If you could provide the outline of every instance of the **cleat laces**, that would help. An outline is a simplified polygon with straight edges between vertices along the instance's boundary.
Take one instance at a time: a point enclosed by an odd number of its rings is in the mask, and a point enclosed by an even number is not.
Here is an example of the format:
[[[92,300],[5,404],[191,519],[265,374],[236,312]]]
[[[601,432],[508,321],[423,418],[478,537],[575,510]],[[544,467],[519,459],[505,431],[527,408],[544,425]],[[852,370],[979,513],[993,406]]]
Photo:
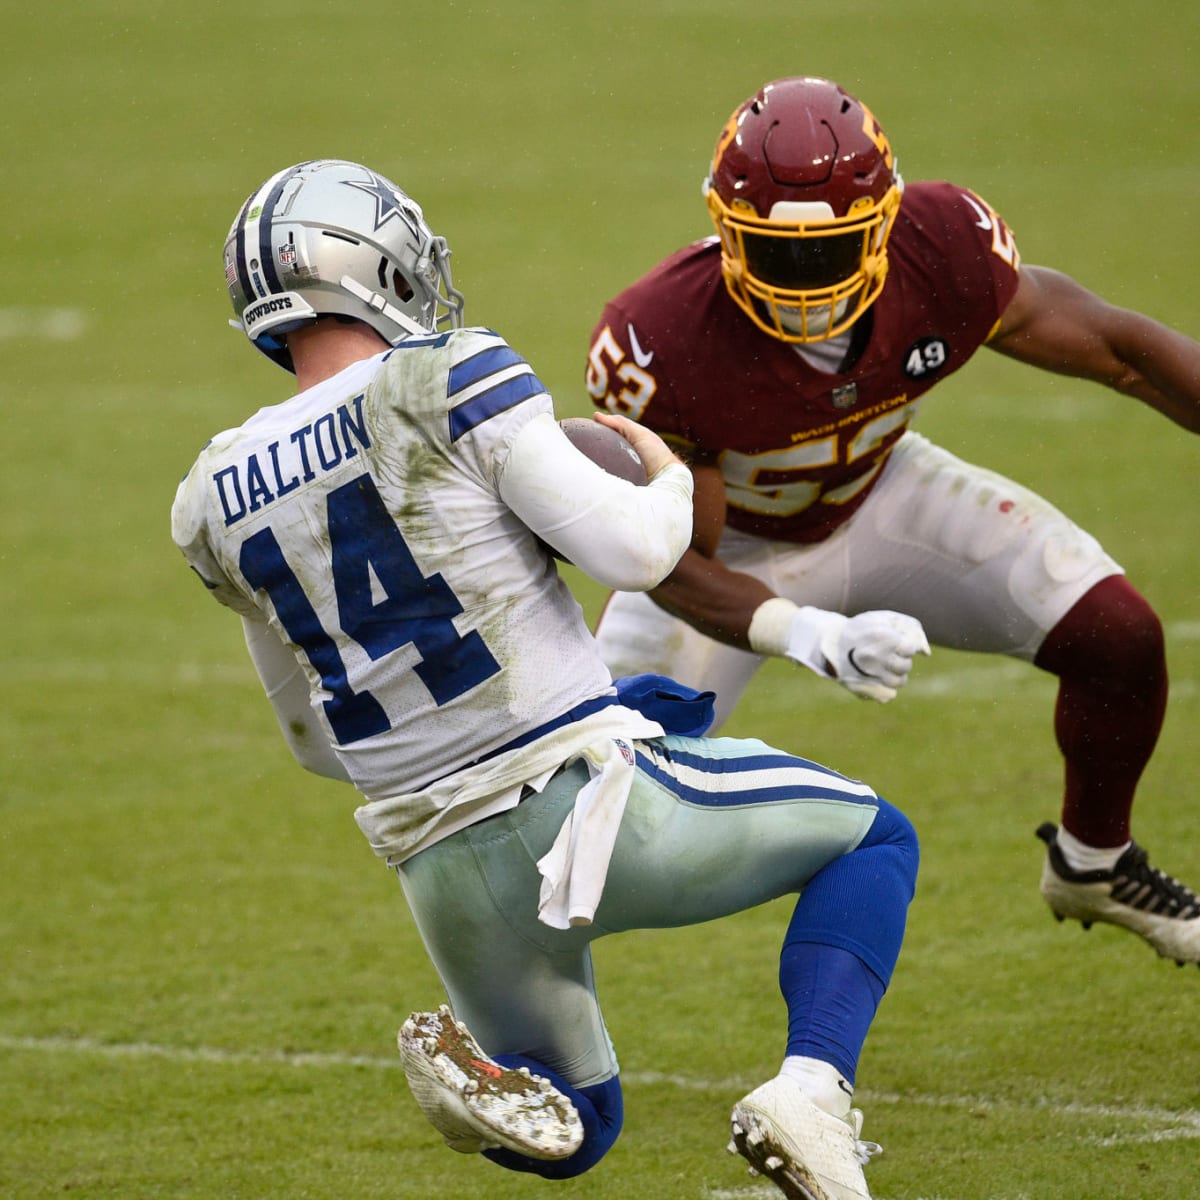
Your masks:
[[[1182,883],[1149,864],[1147,851],[1134,842],[1116,864],[1112,889],[1113,898],[1134,908],[1176,918],[1189,920],[1200,916],[1200,901],[1194,893]]]
[[[1076,871],[1069,867],[1055,841],[1056,827],[1048,822],[1038,827],[1037,834],[1050,848],[1050,858],[1055,871],[1064,880],[1074,883],[1109,883],[1111,899],[1132,908],[1178,920],[1189,920],[1200,917],[1200,900],[1193,891],[1161,870],[1150,865],[1147,850],[1133,840],[1111,871]]]
[[[871,1159],[883,1153],[883,1148],[879,1143],[864,1140],[860,1137],[864,1118],[861,1110],[851,1108],[848,1120],[852,1127],[855,1141],[855,1153],[860,1166],[866,1166]]]

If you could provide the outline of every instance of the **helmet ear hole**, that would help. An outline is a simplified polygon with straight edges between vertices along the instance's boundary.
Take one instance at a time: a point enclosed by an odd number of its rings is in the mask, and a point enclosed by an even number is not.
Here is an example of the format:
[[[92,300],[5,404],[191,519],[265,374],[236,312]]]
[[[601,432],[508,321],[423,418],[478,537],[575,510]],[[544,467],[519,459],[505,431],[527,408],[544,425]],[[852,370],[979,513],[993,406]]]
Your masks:
[[[377,274],[380,288],[386,291],[388,287],[388,269],[391,265],[391,286],[392,290],[402,303],[408,302],[415,294],[414,290],[400,270],[390,264],[386,257],[381,257],[378,266]]]

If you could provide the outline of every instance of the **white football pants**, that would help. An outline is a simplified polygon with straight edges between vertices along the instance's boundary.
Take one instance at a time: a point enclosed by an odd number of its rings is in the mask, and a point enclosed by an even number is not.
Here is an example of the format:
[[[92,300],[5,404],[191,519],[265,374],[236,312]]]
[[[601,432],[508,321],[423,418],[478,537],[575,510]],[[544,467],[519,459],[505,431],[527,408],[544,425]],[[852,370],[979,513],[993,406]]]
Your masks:
[[[998,474],[962,461],[911,431],[896,445],[876,487],[854,518],[821,544],[805,545],[771,541],[726,529],[717,555],[730,569],[752,575],[791,601],[852,615],[868,610],[891,609],[920,619],[931,644],[955,649],[999,653],[1032,662],[1046,634],[1093,585],[1123,570],[1096,541],[1040,496]],[[644,593],[613,593],[596,630],[601,652],[614,677],[649,672],[667,675],[688,686],[717,692],[715,731],[728,716],[764,658],[712,640],[661,609]]]

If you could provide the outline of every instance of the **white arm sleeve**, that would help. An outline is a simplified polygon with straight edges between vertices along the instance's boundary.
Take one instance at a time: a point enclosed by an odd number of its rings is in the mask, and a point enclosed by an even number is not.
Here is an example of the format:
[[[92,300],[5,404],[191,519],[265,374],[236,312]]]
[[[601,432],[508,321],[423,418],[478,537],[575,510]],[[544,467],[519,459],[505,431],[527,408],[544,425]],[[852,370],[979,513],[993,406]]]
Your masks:
[[[295,656],[263,620],[243,616],[242,621],[247,648],[268,698],[274,708],[284,739],[295,758],[305,769],[329,778],[349,782],[349,776],[335,752],[311,705],[308,681]]]
[[[682,464],[674,463],[661,470],[642,488],[605,472],[572,445],[551,415],[543,413],[527,423],[515,437],[499,480],[500,497],[530,529],[593,579],[619,591],[646,591],[658,585],[674,567],[691,541],[693,476]]]

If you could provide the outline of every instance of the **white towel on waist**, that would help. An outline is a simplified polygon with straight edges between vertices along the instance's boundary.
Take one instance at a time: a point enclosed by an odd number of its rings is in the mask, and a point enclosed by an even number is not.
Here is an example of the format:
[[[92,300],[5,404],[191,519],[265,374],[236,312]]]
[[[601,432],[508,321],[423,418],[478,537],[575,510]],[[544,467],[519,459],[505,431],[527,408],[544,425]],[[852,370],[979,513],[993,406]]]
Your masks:
[[[557,930],[591,923],[601,898],[618,830],[634,778],[634,751],[629,743],[619,738],[608,738],[588,745],[577,755],[588,763],[590,778],[577,795],[572,811],[567,815],[553,845],[537,864],[542,877],[539,900],[539,921]]]

